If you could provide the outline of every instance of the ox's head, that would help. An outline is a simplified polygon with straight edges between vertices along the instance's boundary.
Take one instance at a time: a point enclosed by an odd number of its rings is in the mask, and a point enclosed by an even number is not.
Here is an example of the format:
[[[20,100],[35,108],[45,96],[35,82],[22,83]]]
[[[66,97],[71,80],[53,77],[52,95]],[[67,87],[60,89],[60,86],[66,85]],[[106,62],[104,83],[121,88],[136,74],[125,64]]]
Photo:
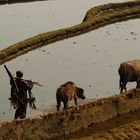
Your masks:
[[[77,93],[76,93],[78,98],[85,99],[86,98],[84,94],[84,89],[80,88],[77,87]]]

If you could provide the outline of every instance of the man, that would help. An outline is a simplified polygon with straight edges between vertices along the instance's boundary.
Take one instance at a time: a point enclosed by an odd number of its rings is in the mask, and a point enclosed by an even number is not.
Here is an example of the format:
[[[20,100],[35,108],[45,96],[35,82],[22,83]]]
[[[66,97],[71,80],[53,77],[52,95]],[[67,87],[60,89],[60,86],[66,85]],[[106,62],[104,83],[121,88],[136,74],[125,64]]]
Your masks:
[[[16,107],[15,115],[14,119],[18,119],[18,118],[22,119],[26,117],[26,112],[28,100],[27,92],[29,95],[29,99],[30,101],[32,97],[31,96],[31,89],[33,88],[33,84],[32,81],[28,81],[28,82],[25,80],[21,79],[23,76],[23,72],[19,71],[17,71],[16,74],[15,82],[18,90],[18,93],[15,93],[16,92],[15,87],[15,85],[10,82],[11,84],[11,98],[14,99],[15,104],[16,102],[16,106],[15,109]],[[16,94],[16,96],[14,95]]]

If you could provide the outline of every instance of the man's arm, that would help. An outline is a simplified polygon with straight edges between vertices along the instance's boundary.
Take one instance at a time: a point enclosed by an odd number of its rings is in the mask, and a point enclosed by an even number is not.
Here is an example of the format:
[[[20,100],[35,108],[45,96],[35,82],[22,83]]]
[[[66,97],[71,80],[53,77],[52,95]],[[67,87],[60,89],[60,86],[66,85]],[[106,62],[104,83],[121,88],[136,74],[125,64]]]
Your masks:
[[[25,89],[29,91],[31,91],[32,87],[33,89],[33,85],[32,81],[27,81],[29,82],[22,80],[24,84]]]

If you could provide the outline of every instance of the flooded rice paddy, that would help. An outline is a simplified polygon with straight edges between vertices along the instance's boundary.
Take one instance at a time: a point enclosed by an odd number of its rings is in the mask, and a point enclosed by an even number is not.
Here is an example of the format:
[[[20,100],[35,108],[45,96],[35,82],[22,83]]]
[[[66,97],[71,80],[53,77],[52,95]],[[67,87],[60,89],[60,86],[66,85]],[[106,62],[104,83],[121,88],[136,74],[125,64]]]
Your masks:
[[[122,61],[135,59],[139,59],[140,30],[139,26],[140,24],[140,20],[136,19],[109,25],[99,29],[80,36],[68,39],[51,44],[26,54],[6,63],[11,72],[14,74],[16,70],[23,70],[25,79],[31,79],[39,82],[45,86],[42,87],[34,86],[33,93],[37,100],[36,102],[37,110],[28,109],[28,116],[39,114],[45,111],[54,110],[56,109],[55,93],[58,86],[65,82],[70,80],[75,82],[79,86],[85,89],[85,94],[88,100],[92,98],[97,99],[103,97],[107,97],[119,93],[119,77],[117,72],[119,65]],[[112,0],[97,1],[93,0],[88,2],[83,0],[67,1],[63,0],[59,1],[48,1],[7,5],[0,6],[0,12],[2,19],[0,30],[2,35],[0,38],[0,48],[2,49],[14,43],[40,33],[62,28],[74,25],[80,23],[84,17],[86,11],[95,6],[100,4],[112,2]],[[0,67],[1,86],[0,115],[0,121],[13,119],[14,114],[14,110],[10,108],[9,100],[10,90],[9,78],[2,64]],[[129,83],[128,88],[136,86]],[[63,10],[61,4],[65,5]],[[118,0],[113,2],[120,2]]]
[[[51,0],[47,1],[32,2],[26,3],[20,3],[7,5],[0,5],[0,22],[1,24],[0,29],[1,33],[0,40],[0,49],[2,49],[12,44],[25,39],[33,36],[37,34],[46,32],[54,30],[72,26],[81,23],[87,11],[91,8],[95,6],[103,4],[113,2],[111,3],[127,1],[125,0],[87,0],[89,1],[83,0]]]

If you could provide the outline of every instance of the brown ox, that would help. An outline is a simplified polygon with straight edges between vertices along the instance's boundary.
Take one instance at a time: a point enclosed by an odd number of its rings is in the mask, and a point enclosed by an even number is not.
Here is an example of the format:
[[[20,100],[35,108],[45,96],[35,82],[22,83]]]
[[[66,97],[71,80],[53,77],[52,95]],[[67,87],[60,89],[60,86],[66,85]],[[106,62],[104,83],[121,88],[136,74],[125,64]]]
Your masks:
[[[137,84],[136,88],[140,87],[140,81],[139,83],[140,79],[140,60],[132,60],[134,61],[129,61],[121,63],[119,68],[118,71],[120,78],[119,84],[120,86],[120,93],[124,92],[123,91],[124,88],[126,92],[127,91],[126,86],[127,82],[134,82],[134,80]]]
[[[64,110],[68,108],[68,101],[72,100],[73,98],[76,106],[77,106],[77,97],[83,99],[85,99],[84,91],[83,89],[76,86],[74,82],[69,81],[65,83],[58,88],[56,92],[57,108],[58,112],[61,105],[61,101],[63,102],[64,106]]]

